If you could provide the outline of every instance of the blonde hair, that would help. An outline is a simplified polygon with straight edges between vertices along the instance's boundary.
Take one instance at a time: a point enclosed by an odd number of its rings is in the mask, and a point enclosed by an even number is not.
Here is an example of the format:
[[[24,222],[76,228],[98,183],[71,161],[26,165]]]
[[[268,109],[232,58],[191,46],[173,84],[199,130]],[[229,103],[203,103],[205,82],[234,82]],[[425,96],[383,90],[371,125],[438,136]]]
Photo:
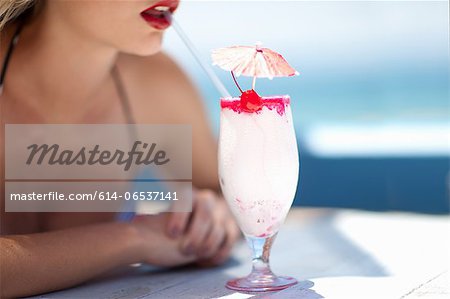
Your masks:
[[[23,13],[27,9],[35,5],[38,0],[0,0],[0,32],[5,27],[7,23],[13,20]]]

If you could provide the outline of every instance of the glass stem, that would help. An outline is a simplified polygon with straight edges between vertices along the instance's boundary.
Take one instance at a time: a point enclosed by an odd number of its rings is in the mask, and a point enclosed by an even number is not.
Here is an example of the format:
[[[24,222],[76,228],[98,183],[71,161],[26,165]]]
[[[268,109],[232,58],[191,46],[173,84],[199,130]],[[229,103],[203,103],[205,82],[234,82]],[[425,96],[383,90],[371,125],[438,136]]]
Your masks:
[[[252,280],[256,280],[260,282],[272,282],[275,276],[271,270],[269,262],[270,252],[273,242],[277,234],[273,235],[274,236],[263,238],[265,237],[246,237],[248,243],[252,251],[252,271],[249,277]]]

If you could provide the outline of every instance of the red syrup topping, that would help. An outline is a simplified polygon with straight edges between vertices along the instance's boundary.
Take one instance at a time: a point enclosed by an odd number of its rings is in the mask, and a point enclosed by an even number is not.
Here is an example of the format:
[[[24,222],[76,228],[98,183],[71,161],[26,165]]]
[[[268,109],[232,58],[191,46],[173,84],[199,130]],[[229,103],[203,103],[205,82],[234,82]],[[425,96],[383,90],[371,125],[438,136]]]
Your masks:
[[[250,110],[248,106],[249,106],[248,102],[246,103],[247,107],[243,107],[242,101],[243,102],[245,103],[245,98],[244,101],[240,98],[227,98],[221,99],[221,109],[230,109],[238,113],[260,113],[263,107],[267,107],[270,111],[271,110],[275,109],[280,116],[284,115],[285,111],[285,107],[290,104],[290,100],[289,96],[284,95],[284,96],[259,97],[261,100],[260,106],[255,110]],[[244,91],[243,95],[246,93]]]
[[[269,235],[269,233],[263,233],[259,235],[256,237],[265,238],[263,237],[268,237]]]

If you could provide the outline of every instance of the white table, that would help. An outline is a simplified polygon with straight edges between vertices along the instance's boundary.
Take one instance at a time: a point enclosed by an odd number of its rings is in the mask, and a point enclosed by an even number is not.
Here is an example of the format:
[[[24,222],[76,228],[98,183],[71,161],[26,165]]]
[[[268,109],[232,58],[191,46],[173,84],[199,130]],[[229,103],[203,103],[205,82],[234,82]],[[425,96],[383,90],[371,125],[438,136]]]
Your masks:
[[[290,213],[273,247],[271,261],[274,272],[294,276],[301,282],[297,285],[279,292],[261,295],[240,294],[226,289],[223,283],[232,277],[246,275],[250,269],[250,252],[244,241],[236,247],[232,260],[222,267],[211,269],[185,268],[167,271],[158,271],[143,267],[88,283],[78,287],[38,296],[42,298],[107,298],[111,299],[138,298],[284,298],[375,298],[379,299],[400,298],[450,298],[449,281],[450,244],[449,240],[450,224],[450,217],[388,212],[382,213],[326,209],[304,209],[294,208]]]

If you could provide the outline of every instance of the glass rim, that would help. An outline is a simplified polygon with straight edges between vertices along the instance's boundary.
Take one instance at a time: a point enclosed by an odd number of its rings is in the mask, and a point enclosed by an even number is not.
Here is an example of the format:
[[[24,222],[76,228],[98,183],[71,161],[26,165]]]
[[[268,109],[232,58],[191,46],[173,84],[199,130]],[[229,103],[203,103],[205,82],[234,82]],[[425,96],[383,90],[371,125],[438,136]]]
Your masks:
[[[270,101],[276,99],[281,99],[287,104],[291,103],[290,102],[290,96],[286,94],[284,95],[277,95],[265,96],[261,96],[261,99],[264,101]],[[240,101],[240,97],[236,97],[231,96],[227,97],[221,97],[220,100],[222,102],[229,102]]]

